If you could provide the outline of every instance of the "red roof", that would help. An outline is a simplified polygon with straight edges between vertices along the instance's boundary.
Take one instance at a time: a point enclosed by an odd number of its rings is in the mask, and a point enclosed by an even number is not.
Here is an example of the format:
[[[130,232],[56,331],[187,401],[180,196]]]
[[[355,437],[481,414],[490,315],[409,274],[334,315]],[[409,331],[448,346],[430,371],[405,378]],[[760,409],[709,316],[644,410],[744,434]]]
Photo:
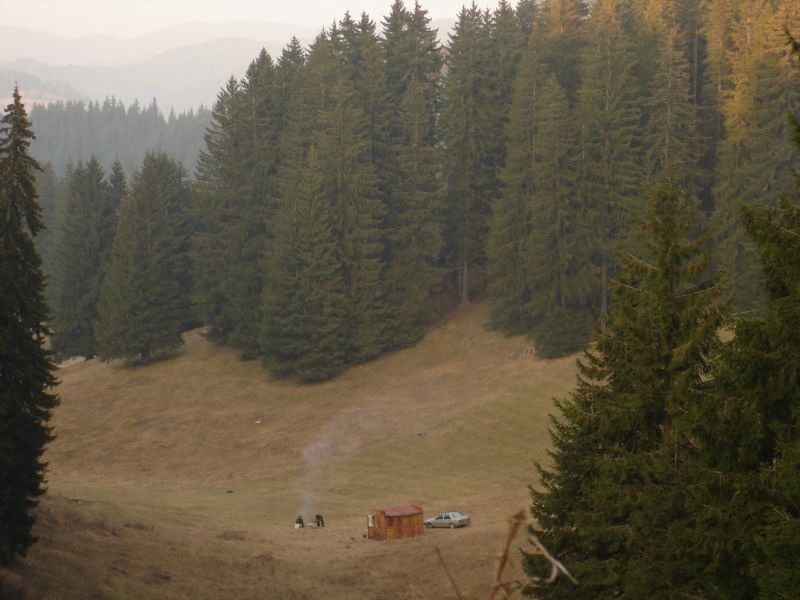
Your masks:
[[[377,509],[374,509],[374,512],[381,512],[388,516],[401,516],[417,514],[424,512],[419,505],[413,504],[403,504],[394,506]]]

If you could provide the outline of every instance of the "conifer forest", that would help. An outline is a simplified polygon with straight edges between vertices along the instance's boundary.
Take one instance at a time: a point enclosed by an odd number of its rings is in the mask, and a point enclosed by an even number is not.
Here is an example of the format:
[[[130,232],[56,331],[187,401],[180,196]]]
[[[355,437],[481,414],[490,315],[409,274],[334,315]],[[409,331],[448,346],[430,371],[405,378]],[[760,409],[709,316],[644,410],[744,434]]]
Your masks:
[[[529,529],[575,576],[524,589],[535,598],[798,598],[800,589],[800,124],[800,5],[794,0],[502,0],[490,8],[465,5],[448,35],[435,31],[422,4],[395,0],[382,18],[348,13],[326,25],[308,48],[290,39],[278,57],[261,51],[243,77],[222,82],[213,110],[163,118],[156,105],[126,108],[117,102],[38,106],[29,111],[43,167],[35,176],[44,229],[32,228],[46,277],[51,349],[60,357],[80,355],[145,362],[182,344],[181,332],[203,325],[209,340],[235,348],[243,360],[257,360],[274,376],[318,383],[393,350],[415,345],[438,318],[462,304],[485,300],[493,329],[530,338],[538,356],[549,359],[582,352],[577,386],[552,419],[552,460],[530,475],[534,525]],[[548,564],[533,552],[523,559],[528,576],[547,578]]]
[[[523,1],[487,9],[465,6],[443,46],[423,7],[395,2],[383,20],[347,14],[324,28],[308,49],[293,38],[278,57],[257,55],[241,81],[231,79],[221,87],[193,174],[186,171],[187,157],[151,140],[153,156],[103,165],[144,139],[175,138],[167,124],[204,126],[193,114],[163,120],[154,101],[145,111],[115,102],[34,107],[31,122],[40,124],[40,154],[60,136],[81,147],[76,160],[47,167],[38,180],[48,231],[39,242],[50,281],[48,292],[54,315],[54,347],[60,354],[108,352],[109,316],[102,316],[101,287],[113,288],[111,246],[118,215],[120,229],[135,227],[136,211],[116,210],[132,203],[152,159],[183,172],[173,183],[162,182],[160,202],[182,216],[163,231],[183,254],[178,262],[187,265],[172,326],[203,322],[214,340],[237,347],[244,358],[259,358],[272,371],[318,381],[386,351],[416,343],[431,320],[456,304],[487,298],[493,326],[506,333],[530,335],[540,356],[553,358],[580,350],[611,307],[610,292],[620,257],[633,243],[633,226],[646,208],[646,192],[668,175],[699,201],[699,220],[715,242],[709,268],[737,314],[763,309],[766,298],[756,248],[740,220],[741,205],[773,206],[792,185],[795,158],[787,114],[797,105],[800,79],[786,47],[786,33],[798,19],[794,2]],[[140,282],[142,311],[157,310],[162,295],[156,274],[152,285]],[[78,140],[69,129],[92,132]]]

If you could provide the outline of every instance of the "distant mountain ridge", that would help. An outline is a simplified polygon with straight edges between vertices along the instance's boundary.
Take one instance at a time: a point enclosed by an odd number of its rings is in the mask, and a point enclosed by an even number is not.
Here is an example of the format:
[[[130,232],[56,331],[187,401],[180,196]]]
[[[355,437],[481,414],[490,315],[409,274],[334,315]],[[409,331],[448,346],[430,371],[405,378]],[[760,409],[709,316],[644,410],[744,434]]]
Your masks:
[[[79,65],[86,66],[118,66],[142,61],[178,47],[199,45],[212,40],[242,38],[256,41],[268,47],[280,48],[294,36],[304,43],[310,41],[319,29],[298,25],[263,22],[236,22],[216,24],[212,23],[193,22],[168,27],[146,35],[132,38],[119,38],[111,36],[94,35],[72,39],[45,32],[31,31],[13,27],[0,26],[0,53],[5,63],[25,59],[57,66]]]
[[[148,104],[155,98],[166,112],[171,108],[179,112],[203,105],[212,107],[218,91],[229,77],[241,78],[262,47],[276,56],[293,36],[308,45],[316,31],[308,27],[271,23],[189,23],[170,27],[142,37],[123,39],[106,36],[93,36],[71,39],[46,33],[0,26],[0,54],[5,60],[0,66],[0,82],[18,77],[24,100],[29,103],[79,99],[100,100],[113,96],[128,105],[133,103]],[[63,90],[72,90],[71,94],[53,94],[48,91],[54,87]]]
[[[322,28],[278,23],[260,22],[194,23],[172,26],[141,37],[122,39],[109,36],[93,36],[71,39],[48,33],[0,26],[0,82],[18,81],[24,101],[29,103],[62,100],[102,100],[112,96],[128,105],[136,101],[146,106],[155,98],[162,110],[182,112],[200,106],[212,107],[218,93],[229,77],[242,78],[249,64],[263,47],[275,58],[294,36],[306,47]],[[440,19],[431,23],[440,30],[440,38],[444,43],[455,19]],[[11,93],[0,89],[0,98]],[[373,16],[379,28],[381,16]]]
[[[252,60],[265,45],[257,41],[244,39],[211,40],[198,45],[176,48],[137,63],[118,66],[81,65],[56,66],[30,60],[20,60],[0,65],[0,77],[6,70],[30,74],[46,83],[64,82],[92,101],[112,96],[128,105],[135,101],[147,105],[155,98],[163,111],[172,109],[180,112],[203,105],[209,107],[213,105],[218,91],[230,76],[241,78]],[[25,89],[21,84],[23,98],[29,97]]]
[[[76,100],[84,101],[89,99],[68,84],[61,81],[46,83],[36,76],[26,72],[11,70],[1,70],[0,75],[0,106],[4,107],[11,102],[12,89],[16,86],[24,93],[24,102],[29,106],[33,104],[48,104],[59,101]]]

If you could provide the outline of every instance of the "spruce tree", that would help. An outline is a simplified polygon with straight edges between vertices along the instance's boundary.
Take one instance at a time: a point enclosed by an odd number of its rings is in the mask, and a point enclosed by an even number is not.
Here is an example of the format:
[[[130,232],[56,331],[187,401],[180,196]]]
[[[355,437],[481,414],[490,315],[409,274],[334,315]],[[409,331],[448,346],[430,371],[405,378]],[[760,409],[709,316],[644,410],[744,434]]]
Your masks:
[[[438,264],[442,241],[438,213],[441,202],[442,183],[440,176],[442,152],[438,147],[435,126],[440,93],[441,50],[436,39],[436,32],[430,29],[427,13],[416,2],[413,12],[407,11],[401,1],[393,2],[391,15],[384,21],[384,38],[383,47],[386,65],[388,94],[393,109],[389,131],[389,152],[393,159],[382,164],[391,177],[387,197],[385,248],[386,264],[385,279],[389,309],[386,314],[385,336],[390,347],[407,346],[417,341],[422,335],[424,325],[435,316],[433,299],[442,282],[443,274]]]
[[[440,158],[438,150],[429,144],[431,125],[424,84],[415,80],[408,87],[403,97],[401,109],[405,143],[398,148],[397,165],[398,179],[392,194],[390,225],[391,254],[386,270],[388,312],[385,317],[386,325],[385,336],[390,347],[403,347],[413,344],[423,336],[423,328],[437,313],[433,296],[441,287],[443,276],[438,260],[441,244],[441,233],[436,213],[441,195],[439,175]]]
[[[530,529],[581,583],[577,587],[566,581],[529,590],[539,598],[671,598],[680,593],[693,593],[711,557],[703,554],[703,549],[683,546],[695,521],[685,493],[698,483],[692,479],[696,450],[691,415],[705,400],[710,384],[707,379],[709,355],[717,342],[717,329],[721,323],[720,310],[713,306],[719,291],[713,280],[706,279],[708,266],[707,235],[696,234],[697,202],[669,178],[651,193],[648,213],[641,229],[643,254],[625,256],[613,289],[613,307],[604,332],[596,334],[596,344],[581,363],[578,387],[568,399],[557,403],[562,415],[553,421],[553,465],[539,468],[542,488],[532,489],[533,514],[538,524]],[[540,557],[527,554],[524,567],[529,574],[541,573]]]
[[[322,381],[340,373],[346,363],[349,322],[348,304],[343,277],[341,247],[335,232],[335,215],[330,198],[323,192],[323,177],[315,150],[312,145],[305,166],[299,170],[276,217],[275,237],[270,243],[266,259],[266,269],[271,275],[265,282],[261,336],[261,346],[266,366],[278,374],[293,373],[305,381]]]
[[[366,116],[369,140],[370,158],[379,174],[381,193],[384,198],[388,192],[389,180],[389,132],[391,108],[389,101],[383,52],[376,31],[376,25],[364,12],[358,21],[353,21],[348,13],[340,23],[340,28],[345,44],[343,51],[344,75],[351,83],[353,95],[351,100]]]
[[[340,80],[331,88],[329,105],[321,111],[315,141],[322,178],[322,190],[330,204],[334,230],[341,248],[342,272],[344,288],[349,304],[350,329],[348,359],[352,361],[362,361],[376,356],[385,349],[387,341],[384,332],[385,314],[388,308],[384,283],[383,236],[381,229],[386,207],[381,200],[378,178],[370,154],[368,121],[362,110],[353,105],[350,91],[345,81]]]
[[[28,152],[34,136],[19,92],[16,87],[0,122],[0,279],[3,283],[0,287],[0,564],[6,564],[17,556],[24,556],[35,540],[32,531],[35,519],[33,512],[44,490],[44,472],[47,464],[42,461],[43,448],[53,438],[48,422],[58,398],[49,390],[55,385],[54,365],[46,348],[46,339],[49,334],[40,259],[34,247],[34,238],[43,226],[34,183],[35,172],[40,168]]]
[[[244,139],[246,132],[239,126],[244,112],[241,87],[233,77],[219,93],[212,114],[212,121],[205,138],[206,148],[200,155],[193,195],[193,209],[197,230],[192,239],[192,275],[194,282],[191,298],[194,309],[199,318],[209,326],[209,338],[226,343],[238,323],[227,286],[229,276],[236,277],[235,273],[230,273],[230,264],[234,263],[235,252],[231,246],[240,244],[243,240],[227,235],[232,209],[239,197],[238,184],[246,176],[242,172]]]
[[[756,245],[765,284],[765,303],[763,315],[747,314],[735,320],[733,340],[726,345],[714,372],[720,407],[706,422],[699,438],[707,447],[704,459],[714,483],[697,504],[701,510],[701,518],[718,524],[715,535],[706,537],[705,543],[715,549],[720,557],[712,574],[720,592],[732,598],[772,598],[791,597],[800,587],[797,566],[800,554],[800,438],[798,434],[800,419],[800,348],[796,333],[800,324],[800,242],[800,207],[796,198],[784,195],[777,207],[766,207],[754,201],[742,209],[742,223]],[[790,121],[795,151],[800,150],[800,125],[794,115]],[[795,188],[800,191],[800,174],[795,172]],[[793,53],[800,53],[800,45],[793,41]],[[719,431],[727,434],[720,440]]]
[[[117,227],[101,289],[95,333],[101,359],[128,358],[147,360],[157,351],[175,348],[182,343],[181,334],[187,318],[187,295],[182,281],[186,271],[185,232],[180,230],[185,226],[186,194],[181,167],[162,154],[149,153],[132,180],[130,192],[123,200],[119,210]]]
[[[487,240],[488,276],[488,299],[492,326],[510,334],[530,332],[531,320],[527,307],[533,293],[530,284],[526,250],[532,227],[532,201],[539,179],[535,172],[535,165],[542,152],[539,133],[544,107],[542,103],[541,90],[548,75],[548,69],[542,42],[542,30],[540,26],[535,29],[523,55],[510,109],[507,136],[508,142],[506,164],[501,174],[502,189],[500,197],[492,206],[492,216]]]
[[[724,99],[725,136],[721,143],[716,187],[714,220],[720,239],[720,265],[730,276],[726,289],[738,311],[762,308],[764,300],[763,285],[754,243],[747,238],[740,221],[740,209],[743,204],[757,203],[765,206],[774,205],[777,194],[791,187],[791,167],[797,162],[791,147],[791,135],[786,115],[797,104],[800,93],[800,79],[785,54],[782,28],[785,24],[784,17],[771,3],[761,1],[738,5],[733,15],[740,23],[732,32],[728,58],[732,63],[728,93]]]
[[[590,213],[584,199],[577,194],[576,177],[577,132],[566,94],[552,74],[542,82],[540,93],[541,107],[536,125],[539,149],[533,175],[538,183],[531,198],[531,230],[523,251],[523,260],[528,272],[530,299],[525,307],[538,354],[545,357],[561,356],[579,350],[588,340],[595,313],[597,290],[597,278],[591,263],[591,245],[586,242],[591,236]]]
[[[641,83],[646,91],[644,103],[645,120],[643,145],[646,156],[644,167],[646,178],[650,178],[665,170],[680,172],[696,189],[697,165],[701,157],[697,155],[699,128],[696,109],[693,102],[691,63],[686,55],[688,45],[686,27],[680,20],[680,7],[677,0],[648,0],[641,3],[638,14],[639,47],[649,49],[648,53],[640,52],[640,71],[648,72]]]
[[[41,164],[42,170],[35,175],[36,189],[42,213],[43,228],[36,236],[35,241],[37,253],[42,258],[44,267],[45,258],[49,253],[53,238],[52,232],[54,227],[59,188],[59,182],[51,163]]]
[[[97,353],[93,324],[97,316],[97,303],[103,270],[114,234],[116,216],[113,198],[101,166],[94,157],[86,165],[79,164],[71,173],[67,184],[64,211],[59,227],[57,245],[57,267],[53,283],[54,312],[52,346],[53,350],[64,357]]]
[[[766,285],[767,300],[764,320],[741,323],[736,330],[738,359],[735,364],[740,370],[731,374],[738,385],[736,389],[744,406],[758,405],[757,423],[761,424],[757,438],[761,443],[756,455],[760,460],[762,481],[765,485],[766,506],[760,514],[761,523],[754,540],[758,552],[750,552],[752,567],[761,599],[786,597],[800,589],[800,577],[797,566],[800,555],[800,346],[796,337],[800,322],[800,205],[786,196],[777,208],[750,207],[745,209],[744,220],[746,229],[756,242]],[[800,127],[794,119],[796,146],[800,150]]]
[[[472,295],[484,287],[485,243],[492,202],[499,194],[499,165],[496,154],[496,126],[502,121],[497,115],[497,90],[490,85],[495,80],[492,72],[490,23],[487,16],[474,3],[460,12],[448,45],[447,64],[448,74],[443,90],[442,135],[445,146],[444,170],[446,193],[443,210],[443,230],[448,266],[455,272],[458,297],[462,303],[468,303]]]
[[[557,77],[560,84],[567,94],[571,105],[576,102],[581,78],[581,56],[586,43],[585,35],[583,30],[588,12],[587,2],[583,0],[545,0],[541,9],[541,20],[546,34],[547,46],[547,61],[553,74]],[[596,5],[593,9],[592,20],[597,9]]]
[[[608,278],[614,267],[615,243],[625,239],[636,208],[635,204],[642,175],[642,170],[637,157],[637,133],[641,117],[633,70],[635,65],[631,41],[624,27],[624,3],[620,0],[599,0],[593,8],[591,19],[587,26],[584,59],[582,63],[578,105],[581,119],[580,157],[578,191],[588,202],[594,227],[594,238],[591,242],[600,274],[600,304],[603,314],[608,313]]]
[[[193,301],[200,318],[212,327],[211,337],[239,348],[243,356],[252,357],[258,353],[258,316],[263,278],[259,265],[268,233],[268,224],[275,210],[276,196],[274,178],[278,168],[278,143],[282,121],[279,111],[285,99],[279,98],[275,68],[270,56],[263,50],[249,67],[245,79],[240,83],[232,79],[220,93],[213,113],[212,126],[206,134],[207,149],[201,154],[198,168],[195,207],[199,235],[193,239],[193,276],[197,283],[193,292]]]
[[[491,36],[492,40],[491,59],[494,63],[492,70],[496,80],[491,85],[497,89],[497,104],[495,111],[498,119],[497,132],[503,134],[507,122],[508,112],[512,99],[514,82],[516,77],[522,51],[526,41],[521,24],[510,2],[506,0],[501,0],[493,12],[491,24]],[[504,163],[505,147],[505,140],[503,135],[497,135],[497,162],[501,167]]]
[[[104,227],[103,230],[107,236],[110,232],[110,237],[104,245],[110,248],[110,245],[113,240],[113,236],[116,225],[116,214],[122,201],[127,189],[127,178],[122,164],[119,160],[115,160],[112,164],[110,173],[108,177],[109,191],[111,198],[109,207],[110,211],[106,216],[110,222],[110,227]]]

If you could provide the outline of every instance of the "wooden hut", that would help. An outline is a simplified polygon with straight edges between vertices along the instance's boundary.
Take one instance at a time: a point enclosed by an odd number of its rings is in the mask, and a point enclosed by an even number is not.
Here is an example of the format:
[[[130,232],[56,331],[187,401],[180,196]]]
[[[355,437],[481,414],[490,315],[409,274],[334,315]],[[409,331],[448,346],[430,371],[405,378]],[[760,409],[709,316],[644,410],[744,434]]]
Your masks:
[[[387,540],[420,536],[424,534],[423,510],[420,506],[413,504],[400,505],[372,510],[367,519],[367,532],[368,538],[378,540]]]

